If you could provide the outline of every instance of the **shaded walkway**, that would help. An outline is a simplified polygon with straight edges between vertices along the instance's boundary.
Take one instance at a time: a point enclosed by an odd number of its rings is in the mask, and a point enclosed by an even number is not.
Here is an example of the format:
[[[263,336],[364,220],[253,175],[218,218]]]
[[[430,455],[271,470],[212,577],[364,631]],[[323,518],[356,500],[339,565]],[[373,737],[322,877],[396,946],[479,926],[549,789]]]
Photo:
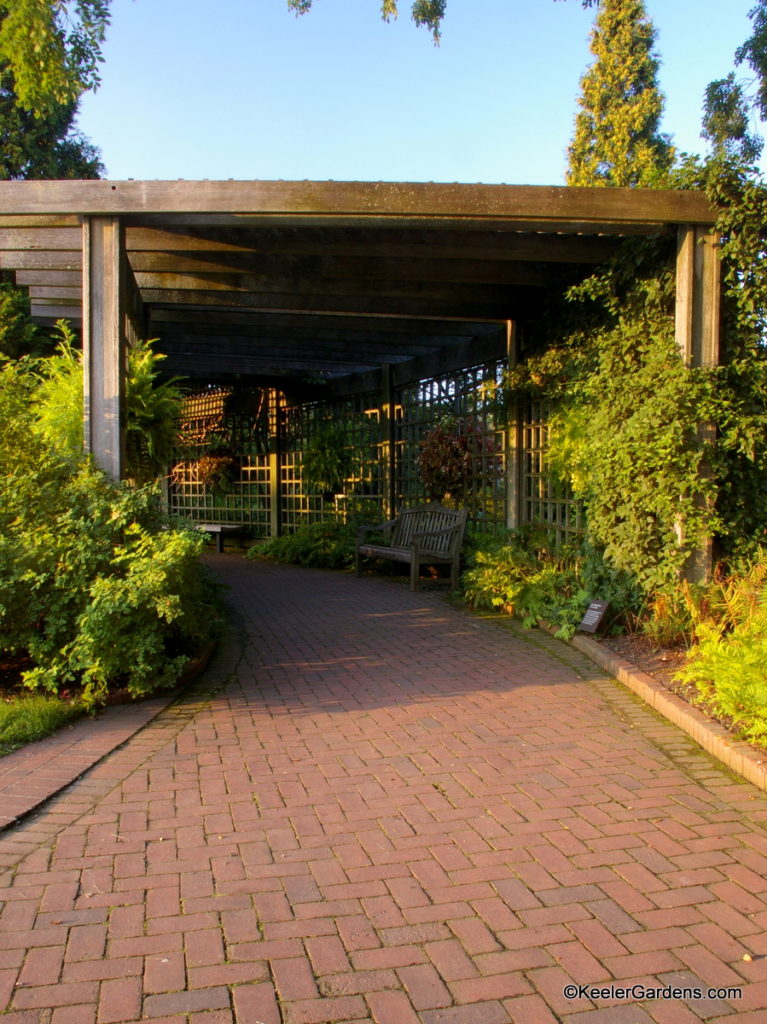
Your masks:
[[[546,1024],[551,1021],[615,1024],[762,1021],[767,1003],[767,797],[723,772],[672,726],[649,713],[578,654],[554,640],[465,615],[432,593],[415,594],[392,581],[253,564],[222,555],[211,559],[231,584],[236,626],[196,693],[170,708],[44,810],[0,839],[0,1009],[9,1006],[3,1024],[86,1024],[146,1020],[201,1024],[297,1024],[374,1021],[380,1024]],[[674,1000],[564,996],[568,985],[702,989]],[[742,994],[707,995],[709,987],[742,989]]]

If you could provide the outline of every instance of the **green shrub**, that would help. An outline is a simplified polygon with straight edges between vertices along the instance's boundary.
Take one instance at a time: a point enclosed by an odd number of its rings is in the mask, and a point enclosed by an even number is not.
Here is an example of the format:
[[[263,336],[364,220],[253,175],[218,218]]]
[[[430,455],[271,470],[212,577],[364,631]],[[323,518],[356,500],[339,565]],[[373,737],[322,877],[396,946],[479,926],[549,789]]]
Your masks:
[[[767,736],[767,553],[762,552],[761,557],[739,574],[715,580],[709,588],[707,606],[702,609],[699,605],[696,627],[696,642],[689,653],[687,663],[677,676],[682,682],[693,683],[714,710],[729,717],[746,738],[764,741]]]
[[[557,636],[567,638],[573,635],[592,597],[583,585],[582,572],[578,559],[570,554],[557,555],[526,546],[522,535],[511,534],[504,538],[474,539],[469,559],[469,566],[463,575],[464,596],[472,606],[492,608],[516,615],[526,627],[537,625],[539,619],[547,619],[557,627]]]
[[[278,562],[310,567],[334,569],[350,568],[354,562],[356,528],[352,523],[324,522],[302,527],[292,533],[269,539],[251,548],[248,553],[249,557],[271,559]]]
[[[83,698],[90,707],[103,700],[109,687],[126,686],[134,696],[176,681],[191,650],[213,634],[218,621],[212,585],[203,578],[198,560],[205,539],[192,531],[170,528],[161,517],[158,494],[154,487],[134,488],[114,485],[85,458],[52,450],[43,434],[33,429],[35,383],[28,363],[0,365],[0,649],[30,655],[35,667],[24,675],[26,685],[56,693],[65,687],[83,687]]]
[[[464,596],[472,606],[503,610],[520,618],[526,627],[535,626],[540,618],[556,625],[559,638],[569,639],[574,633],[591,600],[606,600],[610,606],[610,625],[616,632],[635,621],[641,602],[641,590],[629,574],[609,566],[600,553],[584,541],[557,548],[551,545],[546,531],[538,528],[526,528],[494,537],[470,534],[466,547],[468,568],[463,575]]]
[[[347,479],[353,471],[352,453],[347,443],[343,426],[339,424],[327,424],[320,429],[307,446],[302,456],[302,478],[307,490],[323,494],[329,500],[345,489]]]
[[[128,351],[125,385],[126,432],[126,469],[128,477],[140,484],[150,482],[166,473],[176,444],[182,397],[175,380],[159,382],[159,363],[165,356],[154,352],[152,340],[134,342]],[[52,447],[76,460],[80,458],[83,447],[83,356],[74,346],[74,334],[66,321],[58,321],[59,343],[55,353],[35,363],[38,382],[32,397],[34,417],[31,425]]]

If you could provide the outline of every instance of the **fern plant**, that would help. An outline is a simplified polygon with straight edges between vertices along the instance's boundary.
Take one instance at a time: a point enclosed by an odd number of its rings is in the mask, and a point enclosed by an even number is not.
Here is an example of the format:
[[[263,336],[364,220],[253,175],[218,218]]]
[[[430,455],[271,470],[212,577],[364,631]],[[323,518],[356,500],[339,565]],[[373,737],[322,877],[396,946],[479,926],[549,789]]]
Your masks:
[[[331,500],[334,495],[342,491],[353,467],[352,455],[347,445],[344,430],[340,425],[330,424],[319,430],[304,452],[302,462],[302,473],[303,481],[307,489],[321,493],[326,500]]]
[[[159,363],[165,356],[154,351],[154,340],[138,341],[128,352],[125,392],[126,422],[126,473],[136,484],[143,484],[156,479],[165,473],[170,462],[177,433],[182,398],[177,379],[159,381]],[[38,362],[39,383],[34,396],[34,427],[56,451],[68,458],[78,459],[83,450],[83,374],[82,353],[75,348],[75,336],[66,321],[58,321],[59,343],[55,354]]]
[[[762,551],[761,557],[739,575],[721,580],[712,585],[714,595],[707,618],[697,624],[697,641],[690,651],[686,665],[676,676],[682,682],[693,683],[714,710],[729,717],[746,738],[764,741],[767,737],[767,552]]]

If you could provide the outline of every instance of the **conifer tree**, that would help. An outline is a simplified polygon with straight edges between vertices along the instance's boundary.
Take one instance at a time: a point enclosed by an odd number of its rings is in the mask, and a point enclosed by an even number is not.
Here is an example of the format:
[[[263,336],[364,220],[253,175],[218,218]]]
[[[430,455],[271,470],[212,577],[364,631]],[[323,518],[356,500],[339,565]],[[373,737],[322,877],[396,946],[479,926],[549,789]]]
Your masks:
[[[566,182],[570,185],[637,186],[657,186],[673,162],[673,150],[669,137],[658,131],[664,102],[657,82],[659,62],[654,50],[655,30],[646,13],[643,0],[600,0],[591,41],[591,50],[595,60],[581,80],[580,110],[576,117],[574,138],[568,150],[569,164]]]

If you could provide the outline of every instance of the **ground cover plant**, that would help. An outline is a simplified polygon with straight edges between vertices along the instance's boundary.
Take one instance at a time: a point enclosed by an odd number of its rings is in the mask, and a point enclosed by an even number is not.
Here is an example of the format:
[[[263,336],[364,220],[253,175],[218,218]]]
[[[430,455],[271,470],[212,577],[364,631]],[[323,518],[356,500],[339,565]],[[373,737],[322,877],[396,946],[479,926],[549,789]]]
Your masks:
[[[269,559],[282,563],[288,563],[312,568],[349,569],[354,563],[356,524],[331,521],[327,521],[303,526],[292,532],[260,542],[249,549],[248,557]]]
[[[686,619],[693,639],[686,663],[676,677],[682,682],[693,684],[704,703],[717,715],[726,717],[745,738],[763,743],[767,740],[767,549],[762,551],[732,574],[717,573],[709,584],[687,591],[684,609],[676,614],[679,621]]]
[[[542,529],[525,529],[492,536],[474,535],[470,537],[466,553],[467,567],[462,577],[463,595],[472,607],[503,611],[520,618],[525,627],[534,627],[543,619],[554,626],[557,636],[563,639],[572,637],[590,602],[597,593],[610,601],[612,610],[609,623],[616,631],[636,622],[636,612],[641,600],[639,589],[625,573],[607,568],[601,559],[597,559],[584,542],[557,547]]]
[[[43,694],[30,694],[22,696],[13,696],[0,701],[0,757],[28,743],[41,739],[83,715],[85,707],[81,701],[65,699]]]

